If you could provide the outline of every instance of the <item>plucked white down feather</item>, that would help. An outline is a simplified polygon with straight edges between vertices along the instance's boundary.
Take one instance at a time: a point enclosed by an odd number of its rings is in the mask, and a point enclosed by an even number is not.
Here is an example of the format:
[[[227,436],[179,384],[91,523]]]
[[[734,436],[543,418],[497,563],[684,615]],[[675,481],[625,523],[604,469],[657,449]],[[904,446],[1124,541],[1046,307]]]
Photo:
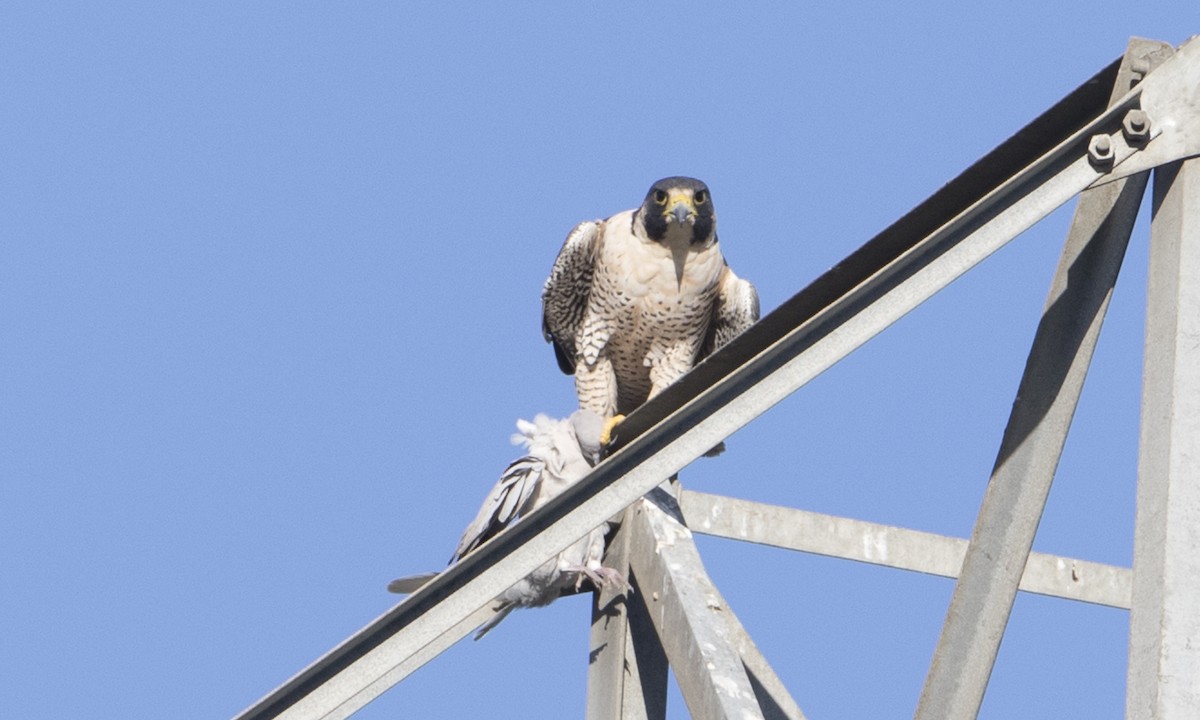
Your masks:
[[[566,419],[557,420],[540,413],[533,421],[517,420],[518,433],[512,436],[513,444],[524,445],[527,452],[508,466],[490,492],[476,517],[466,529],[451,561],[456,562],[511,524],[547,502],[584,477],[598,458],[603,418],[589,410],[578,410]],[[475,638],[479,639],[516,608],[543,606],[553,602],[566,588],[579,588],[585,578],[600,586],[628,587],[624,577],[616,571],[601,564],[608,527],[606,522],[540,566],[495,599],[497,615],[478,629]],[[430,572],[398,578],[388,585],[389,592],[412,593],[435,575]]]

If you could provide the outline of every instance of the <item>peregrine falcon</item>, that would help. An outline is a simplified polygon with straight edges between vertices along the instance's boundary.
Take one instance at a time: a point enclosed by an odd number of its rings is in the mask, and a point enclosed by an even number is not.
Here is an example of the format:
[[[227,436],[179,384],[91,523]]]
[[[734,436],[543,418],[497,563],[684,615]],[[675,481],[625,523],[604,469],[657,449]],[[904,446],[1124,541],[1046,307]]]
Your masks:
[[[640,207],[602,220],[581,222],[568,235],[543,289],[543,336],[552,343],[560,370],[574,376],[580,406],[612,420],[606,427],[601,440],[607,445],[613,424],[687,372],[696,363],[753,324],[759,317],[758,295],[752,285],[734,274],[721,254],[716,231],[716,217],[709,188],[701,181],[686,177],[670,177],[654,182]]]

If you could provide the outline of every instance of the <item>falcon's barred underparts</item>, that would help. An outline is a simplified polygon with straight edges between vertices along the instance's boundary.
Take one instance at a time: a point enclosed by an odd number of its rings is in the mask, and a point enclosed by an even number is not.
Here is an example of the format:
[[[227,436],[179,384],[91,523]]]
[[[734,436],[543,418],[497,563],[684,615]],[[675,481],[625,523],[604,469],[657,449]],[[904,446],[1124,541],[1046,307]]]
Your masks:
[[[759,317],[758,296],[753,286],[733,273],[720,253],[711,193],[702,181],[685,177],[672,177],[657,181],[649,190],[641,207],[602,220],[582,222],[569,233],[543,289],[543,335],[552,344],[562,372],[574,375],[580,406],[607,418],[630,412],[691,369],[693,365],[753,324]]]

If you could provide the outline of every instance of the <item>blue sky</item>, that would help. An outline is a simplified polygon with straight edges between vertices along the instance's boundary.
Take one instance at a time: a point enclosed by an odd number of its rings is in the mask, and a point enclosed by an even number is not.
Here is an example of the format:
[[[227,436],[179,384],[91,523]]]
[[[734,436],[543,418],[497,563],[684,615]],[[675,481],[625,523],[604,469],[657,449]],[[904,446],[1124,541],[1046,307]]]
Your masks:
[[[572,224],[634,207],[657,177],[692,174],[711,185],[725,255],[771,310],[1122,52],[1131,34],[1180,43],[1200,28],[1195,6],[1173,3],[928,3],[892,9],[861,2],[810,4],[499,3],[477,7],[427,3],[10,3],[0,10],[0,628],[0,717],[231,717],[393,604],[383,586],[396,575],[442,567],[493,479],[517,451],[507,443],[515,418],[571,411],[574,391],[539,335],[540,285]],[[1067,206],[733,438],[725,456],[691,465],[681,478],[695,489],[950,534],[969,534],[1070,218]],[[708,570],[810,718],[911,716],[952,590],[951,581],[700,537]],[[1127,566],[1131,562],[1147,229],[1136,231],[1035,549]],[[583,714],[588,602],[574,597],[542,610],[515,613],[481,643],[462,642],[361,712],[357,717],[571,717]],[[1118,717],[1122,715],[1127,613],[1025,595],[1017,601],[982,717]],[[670,717],[687,717],[676,695]]]

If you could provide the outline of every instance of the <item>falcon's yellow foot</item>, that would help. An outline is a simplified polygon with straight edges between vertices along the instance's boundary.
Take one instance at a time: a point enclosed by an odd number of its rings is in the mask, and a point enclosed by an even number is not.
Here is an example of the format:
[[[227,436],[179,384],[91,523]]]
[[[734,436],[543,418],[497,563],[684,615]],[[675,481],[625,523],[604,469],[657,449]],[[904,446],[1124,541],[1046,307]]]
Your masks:
[[[612,433],[619,424],[625,420],[625,416],[619,414],[605,420],[600,437],[600,443],[602,447],[606,447],[611,444],[613,438]]]

